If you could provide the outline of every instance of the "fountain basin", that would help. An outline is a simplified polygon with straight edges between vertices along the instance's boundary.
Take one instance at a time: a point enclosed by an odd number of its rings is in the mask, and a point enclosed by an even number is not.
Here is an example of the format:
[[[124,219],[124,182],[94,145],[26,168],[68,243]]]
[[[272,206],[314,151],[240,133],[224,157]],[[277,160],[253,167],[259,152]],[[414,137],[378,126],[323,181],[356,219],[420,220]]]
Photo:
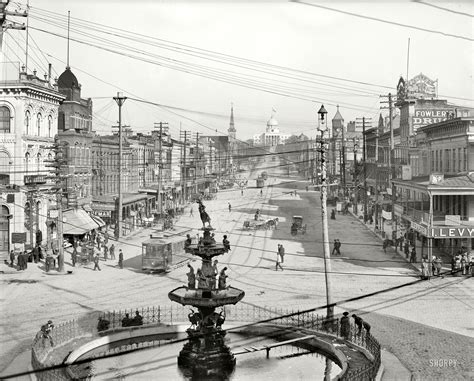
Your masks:
[[[210,308],[221,307],[230,304],[236,304],[245,296],[245,292],[239,289],[232,287],[228,287],[224,290],[220,290],[190,289],[184,286],[181,286],[169,292],[168,296],[169,299],[182,305],[190,305],[196,307]]]

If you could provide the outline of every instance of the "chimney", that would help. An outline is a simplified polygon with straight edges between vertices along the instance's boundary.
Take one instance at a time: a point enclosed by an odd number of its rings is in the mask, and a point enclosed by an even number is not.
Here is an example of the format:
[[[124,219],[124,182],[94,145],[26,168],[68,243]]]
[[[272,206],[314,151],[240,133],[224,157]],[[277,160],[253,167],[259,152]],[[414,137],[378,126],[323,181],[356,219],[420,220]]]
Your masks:
[[[50,84],[51,80],[52,64],[50,63],[48,63],[48,81]]]

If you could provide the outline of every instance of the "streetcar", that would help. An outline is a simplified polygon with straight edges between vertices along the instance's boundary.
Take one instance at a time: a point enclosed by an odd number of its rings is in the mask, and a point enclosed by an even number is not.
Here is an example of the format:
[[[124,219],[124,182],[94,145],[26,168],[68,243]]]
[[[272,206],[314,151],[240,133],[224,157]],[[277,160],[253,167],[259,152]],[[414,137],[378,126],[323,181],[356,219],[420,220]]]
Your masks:
[[[142,242],[142,270],[147,271],[166,272],[170,270],[173,265],[184,259],[185,255],[184,248],[184,244],[186,240],[186,236],[176,235],[168,237],[152,238]]]
[[[263,188],[265,185],[265,179],[262,177],[260,177],[256,179],[256,187],[259,188]]]

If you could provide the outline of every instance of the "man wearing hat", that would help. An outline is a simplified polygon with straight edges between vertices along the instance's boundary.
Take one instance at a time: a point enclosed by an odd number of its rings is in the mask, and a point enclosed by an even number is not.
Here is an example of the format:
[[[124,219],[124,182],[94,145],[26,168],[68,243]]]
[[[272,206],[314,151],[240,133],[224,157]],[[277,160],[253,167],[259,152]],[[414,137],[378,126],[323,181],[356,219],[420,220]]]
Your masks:
[[[53,347],[53,340],[51,336],[52,329],[54,328],[53,322],[50,319],[48,322],[41,327],[42,339],[42,343],[43,347],[45,346],[45,342],[48,338],[49,340],[51,347]]]
[[[349,314],[347,311],[343,313],[343,317],[341,317],[340,322],[340,334],[345,340],[349,340],[350,336],[351,328]]]

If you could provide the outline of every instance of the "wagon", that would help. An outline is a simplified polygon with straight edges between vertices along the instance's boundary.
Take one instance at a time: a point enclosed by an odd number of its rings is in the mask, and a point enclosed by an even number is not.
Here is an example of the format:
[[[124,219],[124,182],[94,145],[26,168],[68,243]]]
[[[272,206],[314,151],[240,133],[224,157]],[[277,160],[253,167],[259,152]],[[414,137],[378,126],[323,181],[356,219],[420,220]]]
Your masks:
[[[267,221],[263,220],[245,220],[243,224],[243,229],[246,230],[265,230],[269,228]]]
[[[291,226],[291,235],[297,235],[298,231],[299,231],[303,234],[307,233],[306,232],[306,224],[303,224],[303,217],[301,216],[293,216],[293,222]]]

